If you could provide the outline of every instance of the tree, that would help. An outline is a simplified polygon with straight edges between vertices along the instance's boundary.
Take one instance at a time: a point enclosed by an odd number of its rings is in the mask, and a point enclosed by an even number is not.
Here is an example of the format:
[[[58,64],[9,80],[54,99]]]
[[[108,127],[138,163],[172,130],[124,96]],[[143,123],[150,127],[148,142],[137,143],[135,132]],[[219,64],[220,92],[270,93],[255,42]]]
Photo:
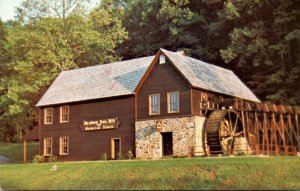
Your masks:
[[[299,35],[300,23],[300,2],[295,0],[287,1],[269,1],[239,1],[235,2],[227,1],[224,5],[223,9],[219,10],[218,14],[224,16],[218,19],[227,24],[233,24],[234,28],[229,32],[230,40],[226,48],[220,50],[222,58],[227,63],[232,62],[236,69],[246,70],[248,68],[247,72],[252,71],[249,76],[245,78],[248,83],[263,99],[274,102],[288,104],[300,104],[300,92],[297,87],[300,87],[299,81],[300,67]]]
[[[7,128],[13,126],[14,131],[23,134],[25,130],[36,125],[38,120],[38,112],[35,105],[50,84],[61,71],[86,66],[105,63],[121,59],[114,54],[116,46],[126,38],[126,34],[125,30],[116,17],[110,13],[120,11],[118,7],[114,6],[114,1],[104,1],[95,9],[90,14],[72,11],[68,11],[68,6],[49,7],[56,11],[46,14],[42,13],[43,2],[34,0],[30,0],[18,10],[26,14],[20,14],[18,21],[11,22],[10,26],[7,27],[7,38],[9,39],[6,43],[7,51],[11,59],[6,62],[5,66],[6,70],[3,85],[5,93],[1,97],[0,106],[3,110],[0,118],[5,119],[1,125]],[[77,4],[82,1],[68,1],[64,0],[63,2],[72,2]],[[63,12],[61,17],[59,12]],[[58,15],[52,15],[54,12]]]
[[[143,56],[148,55],[153,55],[159,47],[166,48],[175,51],[182,48],[187,54],[200,59],[235,71],[262,100],[285,104],[300,104],[300,93],[297,87],[299,87],[299,28],[299,12],[300,8],[299,1],[295,0],[287,1],[274,1],[264,0],[260,1],[204,0],[185,0],[181,1],[177,0],[128,0],[125,9],[124,25],[129,34],[129,38],[120,46],[119,52],[123,57],[128,58]]]

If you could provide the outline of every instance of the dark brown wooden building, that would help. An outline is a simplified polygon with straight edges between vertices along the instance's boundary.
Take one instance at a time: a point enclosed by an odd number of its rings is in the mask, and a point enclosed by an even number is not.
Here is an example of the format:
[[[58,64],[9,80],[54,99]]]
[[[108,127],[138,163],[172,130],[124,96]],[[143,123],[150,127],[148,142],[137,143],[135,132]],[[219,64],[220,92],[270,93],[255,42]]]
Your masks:
[[[260,102],[258,98],[245,86],[233,72],[186,56],[179,52],[171,52],[160,48],[155,56],[146,57],[125,61],[89,67],[62,72],[53,83],[37,104],[40,109],[39,139],[40,145],[40,154],[47,156],[52,155],[58,156],[59,160],[99,160],[104,153],[111,159],[121,157],[126,158],[130,149],[136,158],[159,158],[165,155],[186,155],[186,148],[190,145],[197,145],[201,151],[203,144],[202,136],[203,126],[206,119],[206,113],[200,108],[222,108],[221,102],[228,98],[239,98],[253,102]]]

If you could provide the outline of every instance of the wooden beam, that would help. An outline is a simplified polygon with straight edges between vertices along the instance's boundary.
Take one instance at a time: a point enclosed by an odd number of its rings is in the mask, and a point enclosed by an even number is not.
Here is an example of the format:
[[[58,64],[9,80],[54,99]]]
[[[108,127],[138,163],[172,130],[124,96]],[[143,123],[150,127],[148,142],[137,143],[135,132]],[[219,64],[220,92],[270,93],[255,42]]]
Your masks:
[[[193,90],[190,86],[190,98],[191,110],[191,114],[193,117],[194,113],[194,108],[193,104],[194,106],[193,101]],[[200,99],[200,101],[201,101],[201,100]],[[200,109],[201,111],[201,108]]]
[[[264,111],[263,118],[264,116],[263,129],[263,135],[265,138],[267,150],[268,156],[269,154],[269,142],[268,135],[267,120],[266,114]]]
[[[26,157],[27,153],[27,147],[26,140],[24,140],[23,145],[23,160],[25,163],[27,159],[27,155]]]
[[[283,117],[283,114],[280,114],[280,125],[282,130],[283,136],[283,144],[285,152],[286,155],[287,152],[286,147],[287,149],[286,145],[285,132]]]
[[[277,139],[276,123],[276,121],[275,115],[273,112],[272,116],[273,128],[274,131],[273,131],[275,138],[274,142],[275,140],[275,152],[277,156],[279,154],[279,150],[278,146],[279,146]]]
[[[254,112],[254,130],[255,134],[256,138],[255,136],[256,140],[255,138],[256,144],[259,148],[260,141],[259,140],[260,137],[259,134],[258,123],[258,119],[257,114],[258,113]],[[259,150],[261,149],[257,149],[257,154],[259,154]]]
[[[298,145],[300,145],[299,140],[297,134],[295,130],[296,128],[294,124],[293,126],[291,115],[288,115],[288,125],[290,130],[291,142],[294,147],[295,143],[294,145],[293,135],[295,137],[295,141],[296,140]]]

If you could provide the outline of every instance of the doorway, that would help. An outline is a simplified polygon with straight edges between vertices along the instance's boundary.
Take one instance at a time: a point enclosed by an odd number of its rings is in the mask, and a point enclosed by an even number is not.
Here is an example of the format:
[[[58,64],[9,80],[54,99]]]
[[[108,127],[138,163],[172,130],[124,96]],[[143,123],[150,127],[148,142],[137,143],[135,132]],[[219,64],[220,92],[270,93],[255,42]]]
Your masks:
[[[119,159],[121,151],[121,139],[119,138],[112,138],[111,141],[111,158],[114,159]]]
[[[162,138],[163,152],[163,156],[168,156],[173,155],[173,139],[172,132],[167,132],[169,133],[162,133]]]

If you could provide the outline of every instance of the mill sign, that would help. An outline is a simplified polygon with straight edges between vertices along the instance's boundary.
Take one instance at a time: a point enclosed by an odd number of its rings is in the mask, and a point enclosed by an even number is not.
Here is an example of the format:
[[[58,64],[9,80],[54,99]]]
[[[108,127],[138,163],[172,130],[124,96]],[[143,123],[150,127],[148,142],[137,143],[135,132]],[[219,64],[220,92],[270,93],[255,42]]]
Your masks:
[[[80,126],[80,129],[83,131],[91,131],[100,130],[111,129],[115,129],[119,127],[120,122],[117,117],[115,118],[104,119],[96,120],[88,120],[90,121],[84,120]]]

